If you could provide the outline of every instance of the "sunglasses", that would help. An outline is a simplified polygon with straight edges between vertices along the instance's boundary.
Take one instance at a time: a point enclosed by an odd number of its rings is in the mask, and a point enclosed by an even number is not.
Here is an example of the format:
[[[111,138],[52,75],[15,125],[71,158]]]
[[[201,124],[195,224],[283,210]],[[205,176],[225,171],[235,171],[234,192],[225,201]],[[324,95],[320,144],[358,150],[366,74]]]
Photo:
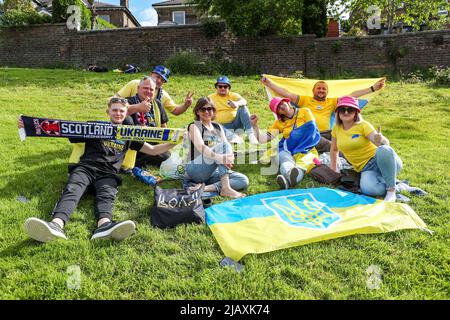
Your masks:
[[[222,89],[226,89],[230,86],[226,85],[217,85],[217,88]]]
[[[343,113],[347,112],[348,113],[352,113],[356,112],[356,109],[351,107],[339,107],[338,111],[339,113]]]
[[[110,103],[116,103],[127,104],[128,102],[128,100],[124,98],[114,97],[110,99]]]
[[[211,107],[203,107],[198,110],[203,113],[204,113],[208,111],[209,112],[215,112],[215,109]]]

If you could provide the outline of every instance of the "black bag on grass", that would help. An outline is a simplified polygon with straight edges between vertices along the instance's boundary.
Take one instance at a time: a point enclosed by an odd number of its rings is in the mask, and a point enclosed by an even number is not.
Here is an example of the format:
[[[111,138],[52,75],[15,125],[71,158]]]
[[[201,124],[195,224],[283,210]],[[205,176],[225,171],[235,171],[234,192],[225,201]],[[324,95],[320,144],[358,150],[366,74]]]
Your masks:
[[[339,189],[352,192],[355,193],[360,193],[360,173],[356,172],[355,170],[349,169],[342,169],[341,172],[340,184]]]
[[[160,228],[170,228],[183,223],[205,223],[205,212],[201,196],[203,192],[203,187],[191,192],[183,189],[163,189],[156,185],[154,193],[154,203],[151,212],[151,225]]]
[[[320,164],[320,165],[314,167],[309,173],[311,177],[320,183],[335,185],[339,184],[341,176],[341,174],[336,172],[324,164]]]

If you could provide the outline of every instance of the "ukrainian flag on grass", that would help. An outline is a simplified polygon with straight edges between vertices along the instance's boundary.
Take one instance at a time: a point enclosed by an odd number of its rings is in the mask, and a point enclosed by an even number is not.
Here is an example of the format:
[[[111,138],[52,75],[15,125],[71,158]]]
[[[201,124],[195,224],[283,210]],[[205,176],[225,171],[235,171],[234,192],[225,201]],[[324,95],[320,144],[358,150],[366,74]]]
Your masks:
[[[300,189],[284,190],[256,195],[214,205],[206,209],[206,220],[221,248],[225,255],[237,261],[249,253],[262,253],[309,243],[356,234],[382,233],[402,229],[425,229],[426,225],[407,204],[386,202],[365,196],[328,188],[314,188],[312,189]]]

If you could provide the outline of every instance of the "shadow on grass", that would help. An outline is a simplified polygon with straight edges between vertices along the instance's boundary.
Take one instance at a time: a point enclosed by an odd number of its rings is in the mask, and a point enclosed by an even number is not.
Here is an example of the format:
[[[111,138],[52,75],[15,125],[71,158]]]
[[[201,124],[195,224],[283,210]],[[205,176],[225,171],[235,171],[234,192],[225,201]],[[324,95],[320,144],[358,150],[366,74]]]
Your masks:
[[[18,257],[22,256],[21,250],[25,249],[29,249],[31,247],[41,247],[46,244],[44,244],[29,238],[29,239],[24,240],[17,242],[16,242],[8,247],[0,251],[0,258]],[[28,256],[31,254],[28,252],[23,254]]]
[[[61,148],[61,149],[49,152],[45,151],[39,154],[28,155],[26,154],[19,155],[14,158],[14,162],[21,164],[25,167],[30,167],[39,165],[40,166],[43,164],[48,163],[57,159],[63,159],[67,161],[70,155],[70,151],[66,148]]]
[[[0,68],[0,87],[11,87],[15,88],[18,86],[37,85],[44,88],[51,88],[57,85],[60,87],[76,87],[82,84],[93,85],[93,86],[100,85],[111,82],[121,83],[123,85],[133,79],[141,79],[146,74],[142,73],[128,75],[117,73],[108,72],[106,73],[99,73],[87,72],[80,70],[54,69],[4,69]],[[27,71],[27,83],[23,81],[24,70]]]

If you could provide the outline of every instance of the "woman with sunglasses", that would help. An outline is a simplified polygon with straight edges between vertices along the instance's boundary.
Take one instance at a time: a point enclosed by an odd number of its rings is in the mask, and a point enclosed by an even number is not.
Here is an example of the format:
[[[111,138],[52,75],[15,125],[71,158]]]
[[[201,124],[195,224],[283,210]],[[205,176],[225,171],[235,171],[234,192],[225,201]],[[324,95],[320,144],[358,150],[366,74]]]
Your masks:
[[[235,190],[243,190],[248,187],[249,181],[247,177],[243,174],[232,171],[234,156],[231,146],[227,140],[222,126],[212,120],[215,120],[216,110],[211,100],[207,97],[203,97],[198,100],[193,110],[196,120],[188,125],[188,131],[190,143],[189,161],[186,165],[186,177],[183,183],[184,187],[194,189],[198,188],[201,184],[205,184],[204,191],[204,197],[214,196],[218,195],[227,197],[240,198],[246,195]]]
[[[336,123],[332,131],[331,158],[331,168],[337,172],[337,162],[338,152],[341,151],[345,157],[352,165],[357,172],[361,172],[360,188],[362,193],[371,196],[385,196],[384,200],[392,202],[396,201],[396,177],[402,167],[402,162],[396,153],[389,145],[389,140],[380,133],[382,132],[377,132],[371,124],[361,118],[357,99],[350,96],[344,96],[339,99],[336,110]]]
[[[280,175],[277,176],[276,180],[281,189],[287,189],[290,187],[295,187],[311,169],[315,166],[314,159],[319,157],[315,147],[320,142],[320,134],[315,121],[314,117],[309,109],[305,108],[296,108],[291,105],[288,98],[275,97],[271,99],[269,106],[271,110],[277,118],[266,134],[261,134],[257,123],[259,118],[255,115],[252,115],[250,120],[259,143],[265,143],[271,141],[280,134],[282,134],[278,149],[278,154]]]

